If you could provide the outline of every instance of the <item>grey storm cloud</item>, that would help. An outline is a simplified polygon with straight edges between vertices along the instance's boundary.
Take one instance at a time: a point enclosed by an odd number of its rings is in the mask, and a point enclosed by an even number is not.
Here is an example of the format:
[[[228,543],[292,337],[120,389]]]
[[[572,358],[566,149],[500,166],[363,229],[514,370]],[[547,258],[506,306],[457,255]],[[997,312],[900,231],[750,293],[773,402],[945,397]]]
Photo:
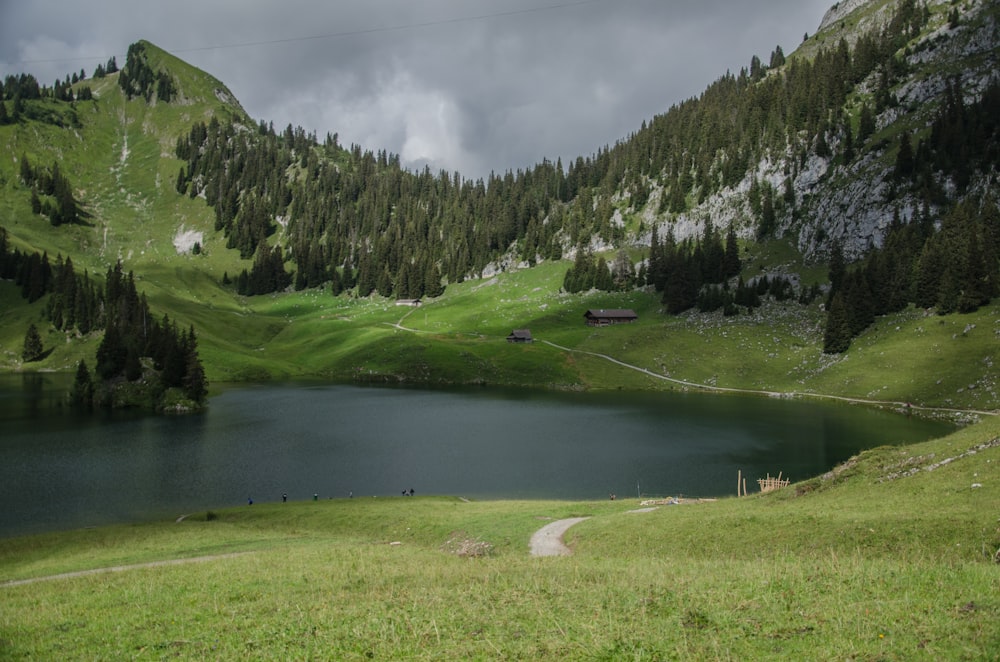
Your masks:
[[[128,43],[147,39],[224,81],[255,119],[303,127],[321,137],[336,132],[341,143],[397,153],[406,167],[454,170],[469,178],[529,167],[545,158],[569,162],[627,137],[645,121],[701,91],[721,75],[748,65],[753,54],[765,60],[778,44],[788,53],[817,28],[830,0],[772,0],[765,2],[722,0],[371,0],[359,2],[208,0],[137,1],[133,0],[0,0],[0,76],[28,71],[46,84],[82,68],[88,72],[114,54],[122,64]]]

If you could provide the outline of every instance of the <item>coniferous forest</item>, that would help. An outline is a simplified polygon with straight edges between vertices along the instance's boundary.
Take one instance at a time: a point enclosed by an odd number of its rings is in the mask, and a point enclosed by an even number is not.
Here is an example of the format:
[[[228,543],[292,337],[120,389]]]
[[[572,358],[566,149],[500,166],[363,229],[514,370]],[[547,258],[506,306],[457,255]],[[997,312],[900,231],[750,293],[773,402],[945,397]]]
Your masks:
[[[158,319],[152,313],[144,295],[137,292],[133,273],[124,274],[120,261],[106,273],[103,284],[99,284],[85,271],[78,275],[70,258],[57,257],[53,265],[47,254],[25,254],[9,247],[6,229],[0,227],[0,278],[11,280],[20,287],[22,296],[30,302],[49,296],[44,312],[46,320],[57,330],[82,336],[95,331],[103,331],[93,371],[82,361],[78,366],[74,391],[76,404],[84,406],[145,406],[154,408],[202,406],[207,396],[207,379],[198,354],[195,328],[181,329],[165,315]],[[37,329],[32,325],[26,334],[24,359],[29,362],[41,358],[44,352]],[[122,384],[135,384],[133,388],[121,388]]]

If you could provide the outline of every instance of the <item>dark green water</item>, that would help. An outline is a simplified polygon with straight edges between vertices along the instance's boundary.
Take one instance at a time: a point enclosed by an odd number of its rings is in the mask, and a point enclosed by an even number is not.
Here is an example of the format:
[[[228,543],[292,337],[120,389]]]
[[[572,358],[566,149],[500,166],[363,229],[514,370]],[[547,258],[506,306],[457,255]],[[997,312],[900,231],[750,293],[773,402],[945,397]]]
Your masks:
[[[775,399],[689,394],[635,393],[570,394],[496,389],[427,390],[310,384],[286,384],[234,388],[212,399],[207,413],[181,417],[96,413],[81,416],[62,406],[67,380],[64,376],[30,375],[0,377],[0,536],[178,515],[200,510],[282,499],[343,498],[399,497],[403,490],[479,498],[605,499],[609,494],[714,496],[734,494],[739,469],[753,492],[756,477],[782,472],[794,481],[817,475],[859,451],[876,445],[908,443],[946,434],[952,426],[857,407]]]

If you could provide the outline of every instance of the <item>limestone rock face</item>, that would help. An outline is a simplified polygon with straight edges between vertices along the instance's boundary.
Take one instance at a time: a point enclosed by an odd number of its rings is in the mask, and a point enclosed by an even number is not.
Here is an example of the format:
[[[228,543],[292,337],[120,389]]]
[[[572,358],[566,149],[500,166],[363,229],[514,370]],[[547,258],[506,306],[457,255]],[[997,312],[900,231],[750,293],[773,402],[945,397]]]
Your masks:
[[[661,189],[654,187],[642,216],[647,231],[635,241],[648,244],[651,227],[656,226],[661,237],[671,231],[678,240],[699,236],[709,220],[718,230],[735,224],[738,236],[752,237],[758,223],[749,210],[748,193],[754,180],[768,183],[779,196],[784,193],[786,179],[790,179],[796,202],[776,218],[776,234],[791,238],[807,258],[824,259],[833,241],[840,241],[846,258],[853,259],[882,244],[886,231],[896,215],[906,223],[921,211],[921,202],[893,182],[893,172],[899,132],[905,130],[916,136],[932,122],[949,82],[959,81],[967,103],[975,102],[1000,71],[1000,24],[992,0],[970,0],[954,6],[949,0],[927,0],[933,15],[923,34],[909,43],[901,54],[908,66],[907,74],[890,90],[896,101],[876,116],[876,130],[885,139],[869,141],[848,166],[833,158],[820,158],[805,145],[792,138],[784,152],[765,154],[739,184],[715,194],[683,215],[656,214]],[[887,21],[896,3],[883,0],[843,0],[826,12],[816,39],[830,48],[843,38],[852,44],[859,35]],[[870,99],[878,84],[877,72],[858,85],[849,112],[857,112],[863,99]],[[843,136],[832,130],[825,135],[833,154],[837,154]],[[997,185],[982,176],[968,188],[974,194]],[[960,12],[957,26],[951,26],[947,16],[953,8]],[[951,197],[957,192],[950,181],[938,181]]]
[[[819,27],[820,32],[826,30],[832,26],[837,22],[845,18],[863,6],[872,4],[872,0],[842,0],[831,7],[824,16]]]

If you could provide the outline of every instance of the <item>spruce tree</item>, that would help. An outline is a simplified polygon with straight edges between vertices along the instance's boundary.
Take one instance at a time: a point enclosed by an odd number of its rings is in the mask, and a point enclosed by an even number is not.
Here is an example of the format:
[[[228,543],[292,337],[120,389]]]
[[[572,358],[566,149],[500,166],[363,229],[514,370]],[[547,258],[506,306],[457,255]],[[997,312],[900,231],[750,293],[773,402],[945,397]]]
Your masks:
[[[44,349],[42,340],[38,330],[34,323],[29,325],[25,335],[22,353],[22,358],[24,362],[32,362],[40,360],[44,354]]]
[[[127,356],[127,351],[117,325],[109,322],[103,338],[98,348],[96,356],[97,363],[95,370],[102,380],[109,380],[120,374],[124,369]]]
[[[85,361],[81,360],[78,364],[70,397],[71,403],[80,406],[88,406],[92,404],[94,392],[94,385]]]
[[[738,243],[734,227],[731,223],[727,232],[723,265],[723,274],[726,279],[738,276],[742,268],[739,252]]]
[[[198,355],[196,334],[192,324],[183,343],[183,348],[186,355],[185,373],[183,379],[183,386],[187,397],[199,404],[203,403],[208,393],[208,385],[203,366]]]
[[[841,243],[838,241],[834,241],[831,246],[830,253],[829,272],[830,290],[827,302],[828,308],[832,302],[833,297],[840,289],[843,283],[846,273],[846,267]]]
[[[843,143],[843,160],[845,165],[849,164],[855,159],[854,140],[852,134],[851,126],[849,122],[845,122],[843,129],[844,134]]]
[[[824,336],[824,353],[831,354],[839,354],[847,350],[850,346],[851,336],[846,306],[842,297],[839,293],[834,296],[829,308]]]
[[[900,135],[899,144],[895,165],[895,174],[898,179],[905,179],[911,177],[914,171],[915,165],[913,150],[909,132],[905,131]]]
[[[203,404],[208,394],[208,385],[203,366],[196,354],[189,356],[184,381],[184,388],[186,396],[193,401],[199,404]]]
[[[594,288],[604,291],[611,291],[615,288],[613,278],[604,256],[598,258],[595,269],[594,284]]]
[[[857,144],[862,145],[876,131],[875,118],[869,105],[866,102],[861,109],[859,117],[859,125],[857,139]]]

